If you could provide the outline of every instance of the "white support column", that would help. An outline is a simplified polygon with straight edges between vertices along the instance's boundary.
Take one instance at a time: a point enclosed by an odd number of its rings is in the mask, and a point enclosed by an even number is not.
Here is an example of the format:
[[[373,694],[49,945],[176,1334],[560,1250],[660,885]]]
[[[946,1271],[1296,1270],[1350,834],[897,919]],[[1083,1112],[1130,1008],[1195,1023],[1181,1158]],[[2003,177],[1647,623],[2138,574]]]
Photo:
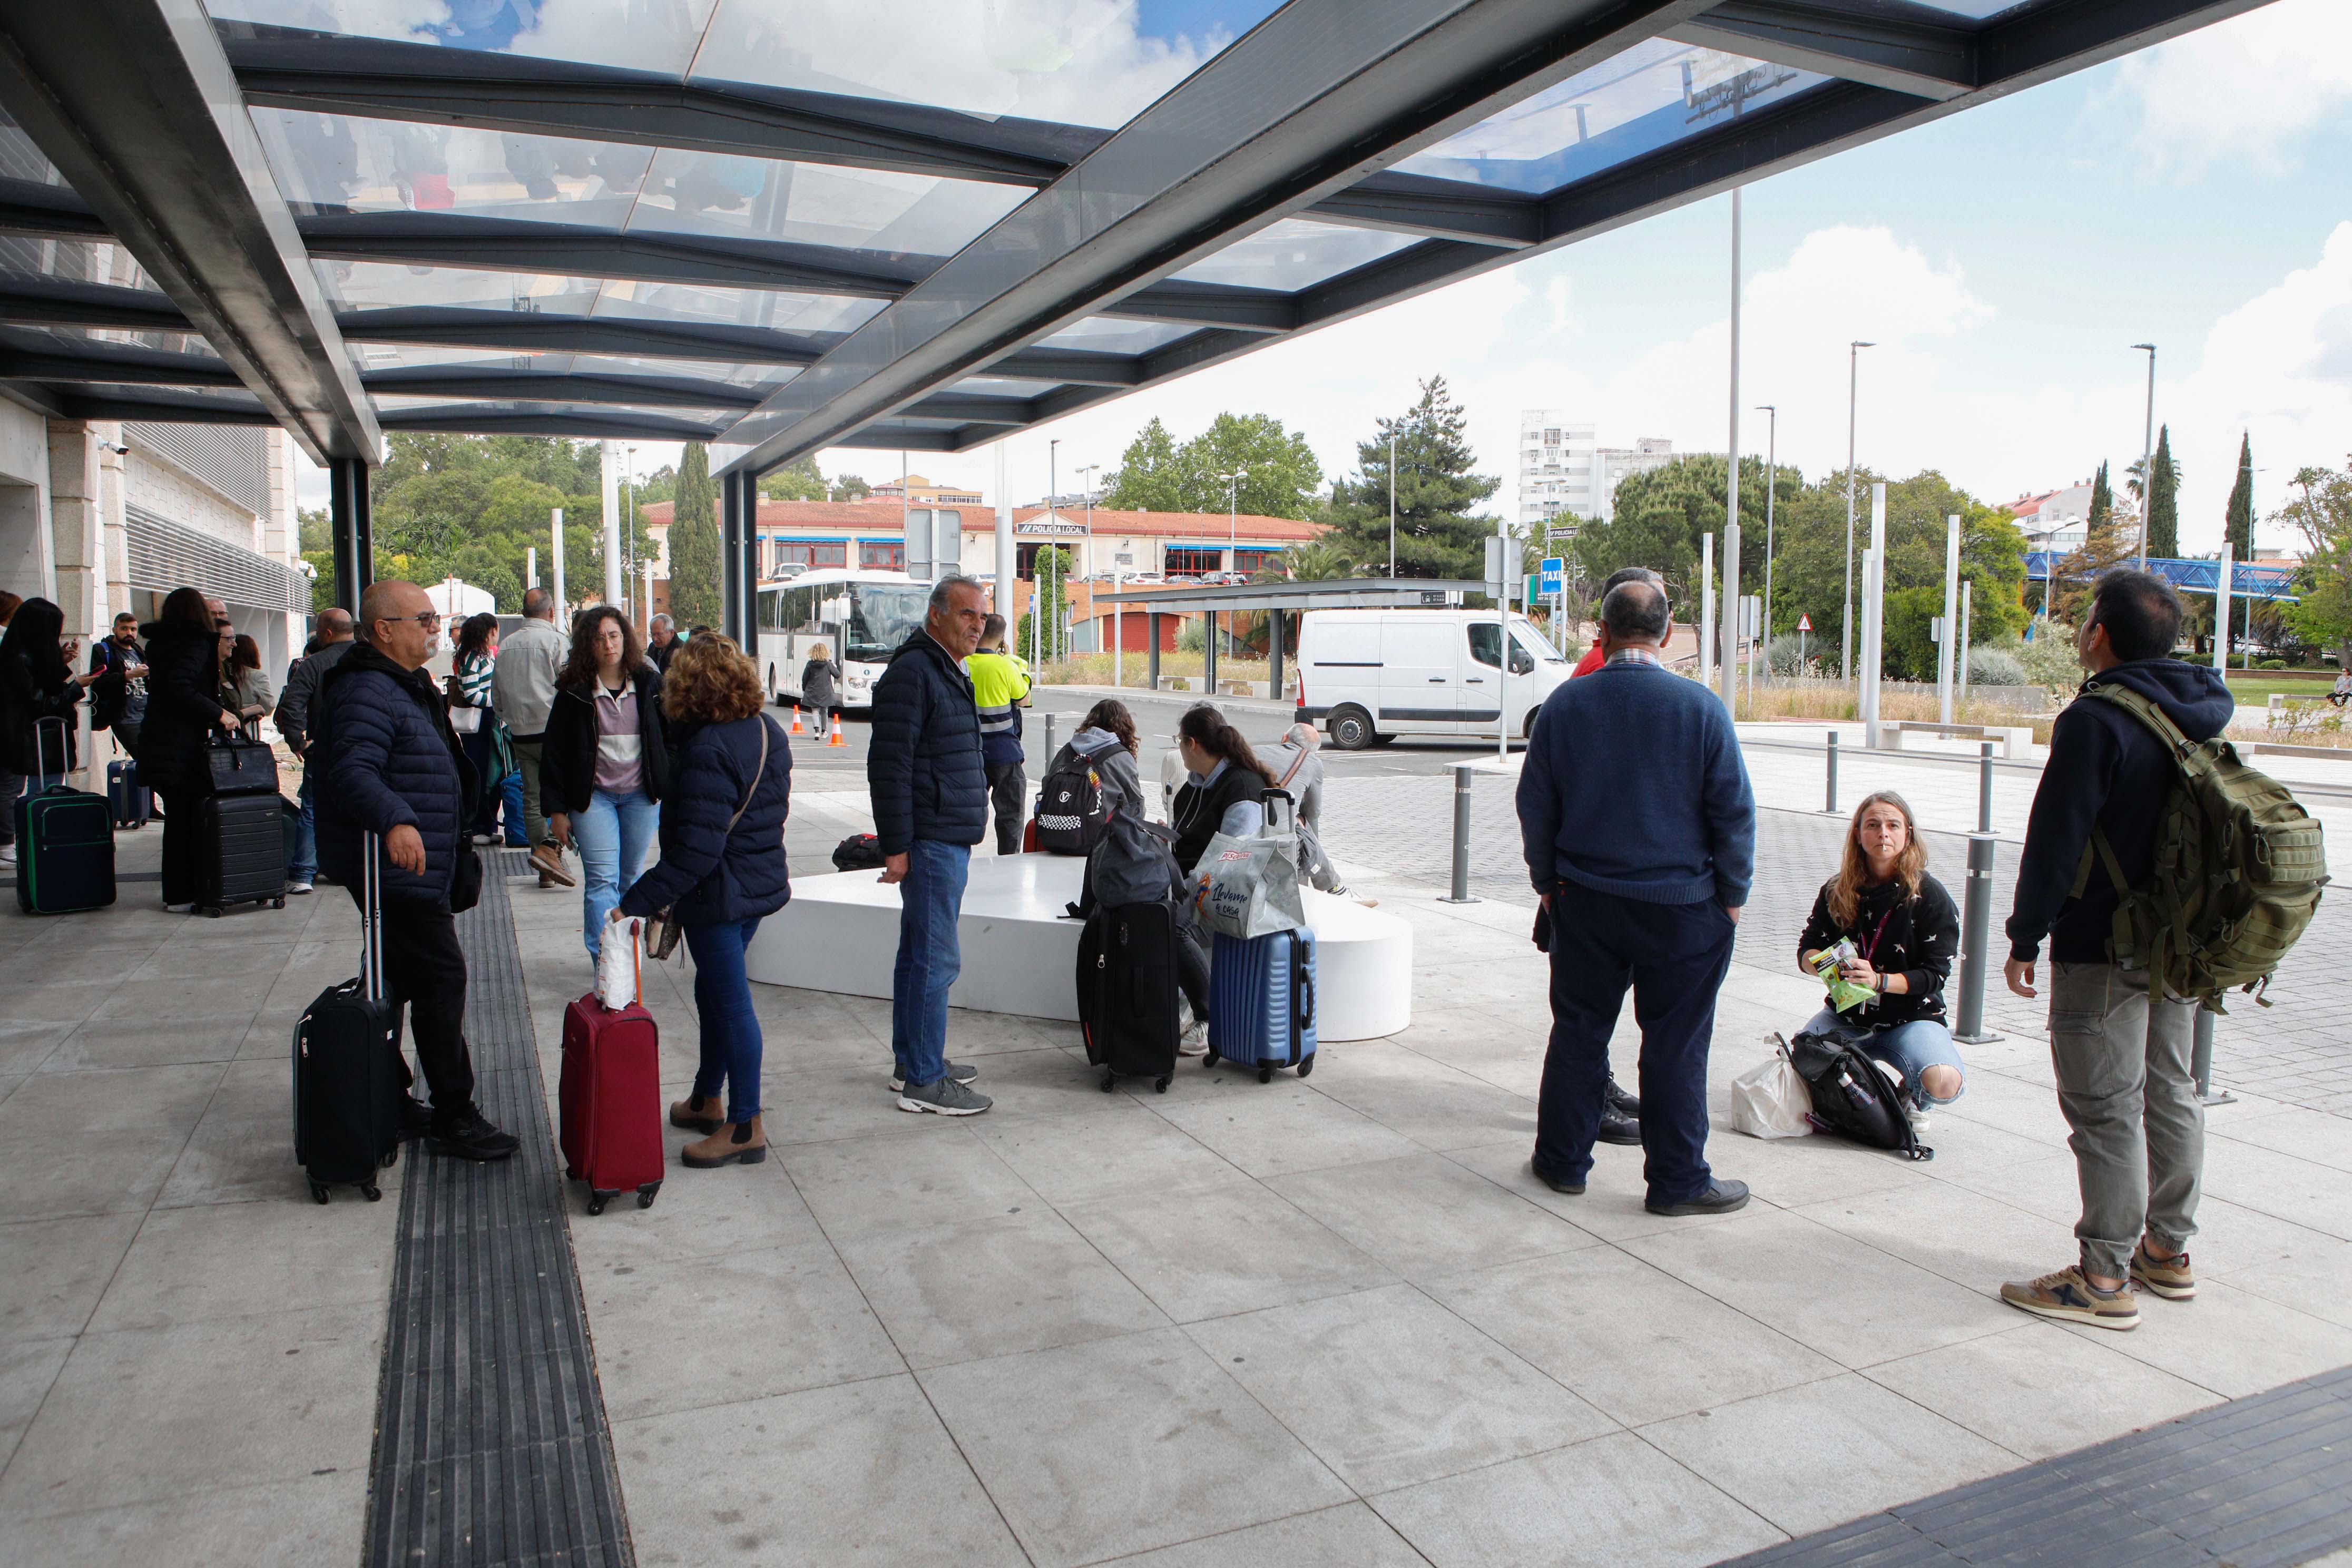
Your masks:
[[[1739,582],[1740,522],[1739,461],[1741,309],[1741,191],[1736,186],[1731,195],[1731,271],[1728,453],[1727,484],[1727,519],[1724,538],[1721,647],[1722,677],[1721,692],[1727,713],[1736,719],[1741,614]]]
[[[1967,700],[1969,688],[1969,666],[1972,621],[1972,582],[1963,580],[1960,585],[1960,602],[1958,652],[1955,682],[1959,701]]]
[[[600,442],[600,455],[604,577],[603,602],[625,608],[619,509],[619,466],[614,442],[609,439]]]
[[[1004,440],[994,443],[996,494],[993,533],[996,612],[1005,619],[1009,641],[1013,640],[1019,619],[1016,576],[1017,558],[1008,474],[1008,455]]]
[[[2216,597],[2213,667],[2218,675],[2227,676],[2233,578],[2233,543],[2225,539],[2219,563]]]
[[[1881,743],[1879,710],[1880,686],[1883,676],[1883,596],[1885,521],[1885,484],[1881,481],[1873,483],[1870,543],[1866,553],[1862,608],[1862,646],[1858,671],[1859,715],[1864,723],[1865,745],[1875,750]]]
[[[551,586],[555,601],[555,624],[568,637],[571,623],[570,606],[566,593],[564,551],[564,519],[562,508],[551,509]]]
[[[1714,535],[1710,532],[1702,535],[1701,589],[1701,606],[1697,635],[1701,683],[1711,688],[1714,675],[1714,642],[1716,621],[1716,603],[1714,584]]]
[[[1937,646],[1937,680],[1940,721],[1946,724],[1953,723],[1956,690],[1956,653],[1958,644],[1958,578],[1962,521],[1958,513],[1948,515],[1946,576],[1943,606],[1943,635]]]
[[[47,427],[49,512],[48,544],[53,574],[49,595],[63,613],[63,636],[85,650],[110,628],[105,626],[102,501],[99,468],[101,436],[88,423],[76,420],[55,420]],[[68,778],[76,787],[89,789],[93,762],[87,702],[75,710],[76,748],[80,765]],[[86,666],[86,653],[75,661],[77,669]]]

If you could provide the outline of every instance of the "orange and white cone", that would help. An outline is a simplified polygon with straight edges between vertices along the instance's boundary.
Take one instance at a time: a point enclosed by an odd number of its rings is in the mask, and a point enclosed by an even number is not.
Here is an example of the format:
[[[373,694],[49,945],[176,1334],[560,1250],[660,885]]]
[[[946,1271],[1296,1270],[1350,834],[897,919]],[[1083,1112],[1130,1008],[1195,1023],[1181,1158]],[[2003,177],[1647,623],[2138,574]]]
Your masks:
[[[803,728],[799,703],[793,703],[793,713],[789,733],[793,735],[803,735],[808,732]]]
[[[825,744],[829,747],[845,747],[839,714],[834,714],[830,735]]]

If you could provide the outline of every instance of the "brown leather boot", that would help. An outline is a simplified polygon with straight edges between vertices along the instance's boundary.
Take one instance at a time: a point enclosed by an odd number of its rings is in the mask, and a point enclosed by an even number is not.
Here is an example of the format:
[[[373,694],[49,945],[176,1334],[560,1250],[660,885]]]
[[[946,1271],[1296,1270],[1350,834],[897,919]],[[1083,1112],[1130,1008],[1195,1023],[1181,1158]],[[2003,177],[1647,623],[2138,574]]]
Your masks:
[[[723,1124],[723,1110],[719,1095],[707,1097],[693,1097],[671,1103],[668,1113],[669,1123],[675,1127],[708,1133],[718,1131]]]
[[[719,1167],[730,1163],[749,1164],[763,1162],[768,1152],[761,1118],[755,1115],[750,1121],[730,1124],[682,1150],[682,1163],[689,1168],[707,1169]]]

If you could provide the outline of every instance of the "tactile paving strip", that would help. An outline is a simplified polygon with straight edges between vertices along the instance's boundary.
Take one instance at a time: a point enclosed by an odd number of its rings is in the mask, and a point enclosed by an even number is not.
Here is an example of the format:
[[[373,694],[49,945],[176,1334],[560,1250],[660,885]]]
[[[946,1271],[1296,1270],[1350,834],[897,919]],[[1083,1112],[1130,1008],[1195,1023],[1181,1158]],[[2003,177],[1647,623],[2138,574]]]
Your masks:
[[[2071,1568],[2271,1568],[2305,1563],[2352,1545],[2352,1368],[2344,1368],[1862,1519],[1727,1562],[1719,1568],[1926,1568],[2063,1563]]]
[[[483,1113],[521,1139],[520,1151],[505,1163],[482,1167],[408,1144],[403,1158],[417,1162],[403,1182],[393,1298],[380,1397],[365,1558],[368,1568],[492,1568],[510,1564],[629,1568],[634,1562],[567,1226],[563,1179],[549,1119],[504,875],[521,870],[522,851],[488,850],[482,900],[457,922],[468,965],[467,1029]]]

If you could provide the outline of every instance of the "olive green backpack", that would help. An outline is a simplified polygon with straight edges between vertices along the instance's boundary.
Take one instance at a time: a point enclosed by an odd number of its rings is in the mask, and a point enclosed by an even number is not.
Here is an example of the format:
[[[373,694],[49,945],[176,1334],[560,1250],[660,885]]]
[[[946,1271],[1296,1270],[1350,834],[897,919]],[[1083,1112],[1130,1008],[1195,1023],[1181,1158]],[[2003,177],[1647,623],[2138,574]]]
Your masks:
[[[2096,683],[2082,693],[2122,707],[2158,736],[2177,763],[2177,780],[2158,822],[2152,875],[2143,888],[2130,888],[2104,831],[2095,827],[2072,889],[2078,899],[2089,884],[2095,859],[2103,864],[2119,896],[2109,953],[2139,959],[2172,995],[2199,1000],[2220,1013],[2223,991],[2242,987],[2267,1007],[2260,990],[2311,921],[2327,878],[2320,827],[2282,784],[2241,762],[2232,744],[2220,737],[2191,743],[2156,702],[2122,686]]]

